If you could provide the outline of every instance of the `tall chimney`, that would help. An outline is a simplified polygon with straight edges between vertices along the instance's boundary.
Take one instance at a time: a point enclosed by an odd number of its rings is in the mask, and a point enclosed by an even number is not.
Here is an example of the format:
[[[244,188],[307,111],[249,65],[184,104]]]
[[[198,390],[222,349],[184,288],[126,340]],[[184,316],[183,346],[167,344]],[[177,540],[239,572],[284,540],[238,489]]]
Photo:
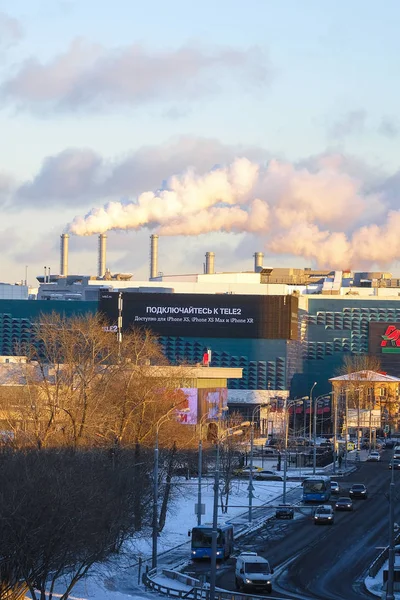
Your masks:
[[[263,263],[264,255],[262,252],[256,252],[254,255],[254,270],[255,272],[259,272],[261,271],[263,267]]]
[[[99,235],[98,262],[98,276],[100,277],[104,277],[106,270],[106,243],[107,235],[103,233]]]
[[[150,245],[150,281],[158,276],[158,240],[159,236],[156,234],[152,234],[150,237],[151,242]]]
[[[206,258],[206,268],[205,273],[208,274],[214,274],[215,270],[214,269],[214,265],[215,253],[213,252],[207,252],[205,256]]]
[[[64,233],[59,237],[61,237],[60,244],[60,275],[64,277],[68,276],[68,251],[69,239],[69,235]]]

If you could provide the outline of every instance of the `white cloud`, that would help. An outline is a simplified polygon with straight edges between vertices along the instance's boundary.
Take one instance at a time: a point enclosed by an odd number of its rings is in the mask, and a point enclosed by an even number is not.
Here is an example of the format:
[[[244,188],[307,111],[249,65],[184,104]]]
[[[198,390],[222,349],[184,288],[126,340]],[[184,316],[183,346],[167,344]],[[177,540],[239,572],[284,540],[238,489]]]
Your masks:
[[[130,197],[140,193],[144,189],[155,189],[173,173],[183,172],[189,164],[195,166],[197,172],[201,174],[210,170],[219,162],[232,162],[237,155],[244,154],[255,160],[265,159],[268,155],[265,150],[255,147],[245,147],[225,145],[214,139],[200,138],[187,136],[177,138],[158,146],[144,146],[129,154],[115,159],[106,159],[91,149],[79,148],[70,148],[45,159],[39,172],[29,181],[21,184],[15,194],[14,200],[16,208],[26,205],[41,207],[58,205],[81,206],[98,199]],[[1,174],[0,176],[0,199],[1,197]]]
[[[22,38],[23,34],[22,26],[18,20],[12,17],[5,13],[0,11],[0,48],[7,46],[16,42]]]
[[[364,132],[366,124],[367,114],[364,109],[359,109],[355,110],[351,110],[342,116],[334,123],[330,129],[330,134],[333,138],[340,139],[353,135],[359,135]]]
[[[0,96],[4,102],[8,101],[15,102],[19,107],[47,114],[48,111],[74,112],[79,111],[106,111],[120,106],[133,107],[155,101],[183,101],[189,99],[193,101],[202,96],[214,93],[220,89],[220,81],[226,76],[231,78],[232,82],[244,82],[259,85],[269,81],[270,71],[266,57],[256,48],[242,50],[226,47],[207,48],[188,44],[173,50],[150,50],[139,44],[109,50],[98,44],[92,44],[82,39],[75,39],[66,51],[47,63],[41,63],[37,58],[30,58],[17,68],[16,73],[0,85]]]

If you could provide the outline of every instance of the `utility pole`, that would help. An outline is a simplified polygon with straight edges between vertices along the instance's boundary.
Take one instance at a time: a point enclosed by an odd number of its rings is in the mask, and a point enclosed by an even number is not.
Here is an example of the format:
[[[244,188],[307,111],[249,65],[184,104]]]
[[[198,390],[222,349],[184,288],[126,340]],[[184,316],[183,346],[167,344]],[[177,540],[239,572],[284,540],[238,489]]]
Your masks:
[[[337,394],[334,393],[332,396],[332,401],[334,404],[334,438],[333,459],[333,473],[336,473],[337,448],[337,431],[338,409],[338,399]]]
[[[395,600],[394,591],[394,575],[395,553],[395,534],[394,529],[395,525],[394,520],[395,487],[394,478],[394,465],[392,465],[391,474],[391,481],[389,491],[389,540],[388,563],[388,576],[386,592],[386,600]]]
[[[313,401],[313,391],[315,387],[318,384],[315,381],[310,390],[309,398],[310,400],[310,410],[309,429],[309,441],[311,444],[312,436],[312,421]]]
[[[319,398],[316,398],[313,409],[314,410],[313,415],[313,444],[314,442],[313,451],[313,475],[315,475],[316,471],[316,449],[317,427],[317,412],[318,402]]]
[[[254,412],[253,412],[251,424],[250,429],[250,471],[249,475],[248,498],[249,503],[248,506],[248,520],[250,524],[252,521],[252,506],[254,486],[253,485],[253,467],[254,445]]]

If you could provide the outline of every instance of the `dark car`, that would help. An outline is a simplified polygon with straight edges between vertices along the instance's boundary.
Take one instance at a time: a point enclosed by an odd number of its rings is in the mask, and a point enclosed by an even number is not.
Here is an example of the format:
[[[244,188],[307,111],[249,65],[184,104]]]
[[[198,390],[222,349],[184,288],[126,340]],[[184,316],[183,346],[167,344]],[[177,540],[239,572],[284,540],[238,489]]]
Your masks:
[[[349,494],[351,498],[357,498],[366,499],[368,496],[368,492],[366,486],[363,484],[353,484],[353,485],[350,489]]]
[[[385,441],[383,447],[386,448],[393,448],[395,444],[394,440],[388,439],[386,440]]]
[[[340,511],[352,511],[353,509],[353,503],[351,498],[349,497],[339,497],[336,502],[335,505],[335,510]]]
[[[338,482],[336,481],[332,481],[331,479],[331,493],[335,495],[339,494],[340,490],[340,487]]]
[[[389,462],[389,469],[396,469],[394,470],[400,469],[400,459],[393,459],[393,460]]]
[[[294,510],[292,506],[288,505],[280,505],[276,508],[275,517],[278,519],[293,519],[294,517]]]

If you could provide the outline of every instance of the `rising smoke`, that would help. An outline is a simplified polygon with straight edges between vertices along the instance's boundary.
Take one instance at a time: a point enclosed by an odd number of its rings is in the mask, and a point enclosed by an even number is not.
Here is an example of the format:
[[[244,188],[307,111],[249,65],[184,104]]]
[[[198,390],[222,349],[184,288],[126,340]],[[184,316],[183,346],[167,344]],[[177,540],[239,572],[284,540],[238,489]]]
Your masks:
[[[215,231],[234,233],[249,232],[261,236],[266,250],[271,253],[300,256],[312,260],[320,267],[328,267],[341,269],[367,267],[372,264],[387,265],[400,255],[400,212],[386,210],[384,199],[379,194],[365,191],[362,180],[343,171],[339,161],[324,161],[316,168],[297,167],[289,163],[272,160],[266,165],[257,164],[245,158],[239,158],[227,167],[216,168],[201,176],[191,169],[180,175],[171,177],[162,190],[142,193],[134,202],[112,202],[100,208],[94,208],[84,217],[76,217],[68,228],[69,232],[78,235],[89,235],[114,230],[136,230],[146,227],[162,235],[176,235],[195,236]],[[386,222],[379,226],[365,223],[386,216]]]

